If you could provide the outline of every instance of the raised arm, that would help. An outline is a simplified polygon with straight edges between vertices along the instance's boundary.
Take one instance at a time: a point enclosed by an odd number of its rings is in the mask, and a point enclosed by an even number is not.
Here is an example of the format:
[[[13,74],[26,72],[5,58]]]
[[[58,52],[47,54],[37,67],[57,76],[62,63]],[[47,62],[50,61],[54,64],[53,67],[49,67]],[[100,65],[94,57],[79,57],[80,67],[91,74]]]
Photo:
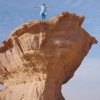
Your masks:
[[[48,8],[53,7],[55,5],[51,5],[49,6],[45,6]]]
[[[40,8],[40,6],[33,6],[33,8]]]

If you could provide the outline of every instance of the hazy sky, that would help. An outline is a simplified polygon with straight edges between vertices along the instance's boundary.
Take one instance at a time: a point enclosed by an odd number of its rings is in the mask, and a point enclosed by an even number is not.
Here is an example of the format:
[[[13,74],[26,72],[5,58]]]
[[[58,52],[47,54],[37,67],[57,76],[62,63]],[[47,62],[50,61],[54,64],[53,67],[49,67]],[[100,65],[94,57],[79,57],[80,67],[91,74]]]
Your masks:
[[[14,28],[30,20],[39,19],[40,19],[39,13],[39,9],[35,8],[32,7],[36,5],[40,5],[44,2],[48,5],[52,5],[54,6],[48,9],[48,14],[47,18],[49,18],[59,14],[60,12],[64,11],[68,11],[76,13],[77,15],[81,15],[85,16],[85,20],[82,27],[84,27],[91,35],[96,37],[99,43],[100,39],[100,0],[0,0],[0,44],[10,33]],[[74,77],[66,84],[63,86],[62,90],[63,94],[66,99],[67,100],[100,100],[100,45],[98,42],[98,44],[93,46],[89,53],[86,57],[82,63],[80,67],[76,72]]]

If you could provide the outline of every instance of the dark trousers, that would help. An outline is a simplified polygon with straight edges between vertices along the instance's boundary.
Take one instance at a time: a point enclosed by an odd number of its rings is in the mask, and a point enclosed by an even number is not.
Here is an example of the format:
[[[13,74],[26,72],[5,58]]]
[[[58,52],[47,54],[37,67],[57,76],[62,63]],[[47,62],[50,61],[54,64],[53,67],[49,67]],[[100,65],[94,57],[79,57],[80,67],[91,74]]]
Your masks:
[[[46,18],[46,17],[45,13],[42,13],[42,20],[45,20]]]

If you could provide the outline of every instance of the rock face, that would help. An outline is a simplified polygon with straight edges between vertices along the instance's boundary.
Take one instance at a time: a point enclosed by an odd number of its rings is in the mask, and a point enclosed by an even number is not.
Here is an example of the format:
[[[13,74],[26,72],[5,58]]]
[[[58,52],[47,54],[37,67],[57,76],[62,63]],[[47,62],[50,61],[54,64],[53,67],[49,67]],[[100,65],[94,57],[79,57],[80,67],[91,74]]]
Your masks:
[[[95,38],[90,36],[82,27],[81,29],[81,25],[84,19],[84,17],[76,16],[75,14],[67,13],[69,12],[64,12],[57,16],[46,21],[31,21],[25,24],[20,26],[12,32],[10,36],[4,41],[2,46],[0,48],[0,83],[4,84],[4,88],[0,93],[0,100],[64,100],[64,99],[61,93],[61,85],[67,82],[74,74],[74,73],[81,63],[83,59],[87,54],[92,45],[93,44],[97,42]]]

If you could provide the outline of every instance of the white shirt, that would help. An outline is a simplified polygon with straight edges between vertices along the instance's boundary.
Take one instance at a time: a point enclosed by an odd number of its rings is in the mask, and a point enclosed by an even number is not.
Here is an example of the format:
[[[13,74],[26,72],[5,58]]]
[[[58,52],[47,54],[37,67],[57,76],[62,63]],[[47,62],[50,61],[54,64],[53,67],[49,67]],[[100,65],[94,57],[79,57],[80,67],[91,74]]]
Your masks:
[[[47,15],[47,7],[42,5],[41,7],[40,5],[41,11],[40,9],[40,14],[41,16],[44,12],[45,15]]]

